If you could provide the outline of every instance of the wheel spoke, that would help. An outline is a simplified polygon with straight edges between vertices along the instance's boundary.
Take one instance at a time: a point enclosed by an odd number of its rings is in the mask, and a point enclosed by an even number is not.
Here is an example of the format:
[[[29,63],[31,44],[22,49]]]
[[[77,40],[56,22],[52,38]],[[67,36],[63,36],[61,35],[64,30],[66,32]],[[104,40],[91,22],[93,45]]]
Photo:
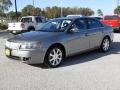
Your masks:
[[[60,49],[56,48],[52,50],[49,55],[49,61],[51,64],[51,65],[55,66],[59,65],[62,59],[62,51]]]
[[[56,53],[55,48],[53,51],[54,56]]]
[[[60,62],[57,58],[56,60],[56,64],[59,64]]]
[[[52,58],[54,56],[51,52],[50,55]]]
[[[103,50],[107,51],[109,49],[110,43],[108,39],[105,39],[103,42]]]
[[[60,52],[59,48],[58,50],[57,48],[57,54],[61,53]]]
[[[50,62],[54,61],[54,58],[53,58],[49,60]]]

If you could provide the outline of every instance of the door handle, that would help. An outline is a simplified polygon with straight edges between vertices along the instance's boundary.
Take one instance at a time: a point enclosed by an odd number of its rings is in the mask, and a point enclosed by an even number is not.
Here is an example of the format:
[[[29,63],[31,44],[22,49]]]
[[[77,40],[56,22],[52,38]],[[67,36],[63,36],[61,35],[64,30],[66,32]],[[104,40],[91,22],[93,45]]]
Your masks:
[[[96,33],[92,33],[90,34],[86,33],[85,36],[89,36],[96,35]]]
[[[85,32],[85,36],[90,36],[90,34],[86,33]]]

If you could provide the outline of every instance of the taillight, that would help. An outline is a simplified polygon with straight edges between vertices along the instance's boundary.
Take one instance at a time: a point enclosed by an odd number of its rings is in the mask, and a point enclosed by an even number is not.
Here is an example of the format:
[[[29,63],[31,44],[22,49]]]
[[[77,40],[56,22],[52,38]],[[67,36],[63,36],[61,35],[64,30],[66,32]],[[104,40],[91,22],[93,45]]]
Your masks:
[[[21,23],[21,28],[25,28],[25,24],[23,23]]]

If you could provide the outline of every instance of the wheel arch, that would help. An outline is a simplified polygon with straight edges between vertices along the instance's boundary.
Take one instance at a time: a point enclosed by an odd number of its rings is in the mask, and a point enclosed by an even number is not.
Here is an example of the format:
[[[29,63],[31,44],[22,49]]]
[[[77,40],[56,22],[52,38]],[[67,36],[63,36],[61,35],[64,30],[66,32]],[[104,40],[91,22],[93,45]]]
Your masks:
[[[111,39],[109,35],[105,35],[103,39],[103,41],[106,37],[107,38],[110,40],[111,43]]]
[[[46,57],[47,52],[53,47],[59,46],[58,47],[62,48],[62,49],[64,53],[64,58],[66,55],[66,50],[63,44],[59,43],[55,43],[51,45],[50,45],[47,50],[45,55]]]
[[[62,62],[58,65],[57,66],[53,66],[49,64],[48,59],[46,58],[50,57],[48,55],[50,54],[48,54],[52,48],[57,47],[61,48],[63,51],[64,55],[63,60],[65,57],[65,50],[64,45],[63,45],[60,43],[55,43],[53,44],[49,47],[48,48],[45,55],[44,59],[44,63],[42,63],[48,67],[48,68],[52,68],[50,67],[54,68],[59,66]]]
[[[35,30],[35,27],[34,26],[30,26],[29,25],[28,30],[33,29]]]

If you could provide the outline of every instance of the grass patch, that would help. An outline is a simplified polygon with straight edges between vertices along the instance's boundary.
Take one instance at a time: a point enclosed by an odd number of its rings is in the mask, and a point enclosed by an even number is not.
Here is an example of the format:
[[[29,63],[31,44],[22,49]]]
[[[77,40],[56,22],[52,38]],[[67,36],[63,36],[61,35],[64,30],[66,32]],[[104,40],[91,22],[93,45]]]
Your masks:
[[[0,31],[8,29],[8,26],[4,24],[0,23]]]

